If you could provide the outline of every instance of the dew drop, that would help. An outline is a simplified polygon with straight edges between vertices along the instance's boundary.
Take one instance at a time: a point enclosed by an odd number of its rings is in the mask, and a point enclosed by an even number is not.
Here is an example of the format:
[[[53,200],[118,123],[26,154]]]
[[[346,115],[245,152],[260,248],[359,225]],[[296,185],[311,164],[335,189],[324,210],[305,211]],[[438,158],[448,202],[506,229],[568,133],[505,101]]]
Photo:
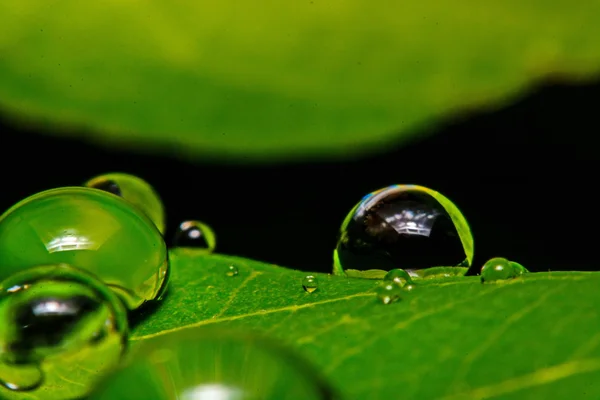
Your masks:
[[[0,382],[4,388],[0,387],[0,398],[20,399],[18,392],[26,391],[45,399],[81,398],[89,393],[100,378],[119,364],[126,348],[128,328],[126,311],[118,297],[103,283],[91,274],[64,264],[32,267],[16,273],[0,283]]]
[[[239,273],[238,268],[233,265],[229,265],[226,272],[226,275],[230,277],[237,276]]]
[[[378,299],[384,304],[390,304],[400,299],[402,292],[402,288],[400,284],[392,280],[382,281],[376,290]]]
[[[513,261],[509,261],[509,262],[516,272],[518,276],[522,275],[530,272],[524,266],[519,263]]]
[[[124,173],[107,173],[95,177],[85,182],[83,186],[97,189],[105,191],[121,197],[131,203],[150,218],[154,223],[160,232],[164,234],[165,230],[165,222],[166,218],[163,204],[156,190],[146,181],[136,176]]]
[[[330,400],[338,397],[309,363],[296,352],[270,339],[246,335],[234,330],[212,330],[204,328],[194,328],[143,341],[129,363],[113,373],[97,390],[89,400],[115,400],[142,399],[165,400],[175,399],[188,400],[235,400],[248,399],[281,400],[303,399]]]
[[[393,269],[388,272],[384,277],[384,281],[393,281],[397,283],[401,286],[404,286],[408,284],[412,284],[413,282],[409,274],[405,270],[401,269]]]
[[[388,271],[401,268],[408,272],[412,277],[425,278],[465,274],[472,262],[473,256],[473,238],[467,222],[457,207],[449,199],[435,191],[418,185],[392,185],[367,195],[349,212],[341,227],[338,241],[334,254],[334,274],[375,279],[383,279]]]
[[[414,289],[415,291],[416,285],[412,284],[408,284],[403,287],[404,292],[405,291],[410,292],[412,292]]]
[[[484,264],[481,270],[481,283],[501,280],[505,280],[514,278],[523,274],[524,267],[519,264],[516,265],[505,258],[497,257],[489,260]],[[519,267],[523,268],[522,271]]]
[[[176,247],[203,249],[210,253],[214,251],[216,246],[216,237],[212,229],[207,225],[199,221],[189,220],[190,221],[185,221],[180,224],[175,234],[173,242]]]
[[[155,299],[167,285],[169,264],[166,245],[162,236],[153,223],[142,213],[125,200],[99,190],[81,187],[68,187],[44,191],[21,201],[0,216],[0,253],[2,257],[2,266],[0,270],[0,280],[31,266],[64,263],[70,264],[95,274],[120,296],[129,309],[136,309],[146,301]]]
[[[33,391],[42,385],[44,378],[42,371],[36,363],[22,364],[24,363],[10,364],[0,361],[0,385],[9,390],[19,392]],[[4,391],[0,391],[1,394]]]
[[[316,277],[312,275],[307,275],[309,276],[305,276],[302,282],[302,285],[305,291],[309,293],[312,293],[316,291],[318,287],[318,281]]]

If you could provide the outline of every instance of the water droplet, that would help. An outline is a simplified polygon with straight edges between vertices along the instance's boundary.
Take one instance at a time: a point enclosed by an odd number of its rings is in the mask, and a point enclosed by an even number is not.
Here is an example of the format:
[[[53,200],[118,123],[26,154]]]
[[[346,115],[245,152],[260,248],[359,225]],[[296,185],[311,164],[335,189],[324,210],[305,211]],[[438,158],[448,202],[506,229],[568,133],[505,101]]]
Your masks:
[[[0,362],[0,385],[11,391],[23,392],[26,391],[32,391],[41,386],[44,380],[42,372],[37,363],[25,364],[8,364],[4,362]],[[5,391],[0,389],[0,393]]]
[[[528,269],[527,269],[522,265],[518,263],[513,261],[509,261],[509,262],[516,272],[518,276],[522,275],[526,273],[529,273]]]
[[[80,398],[88,394],[100,378],[118,365],[126,348],[128,327],[126,311],[118,297],[104,284],[91,274],[64,264],[32,267],[16,273],[0,283],[0,382],[4,388],[0,387],[0,398],[13,398],[9,391],[28,391],[45,399]],[[68,381],[62,377],[69,377]]]
[[[484,264],[481,270],[481,282],[490,282],[500,280],[505,280],[515,278],[523,273],[508,260],[505,258],[500,257],[496,257],[489,260]]]
[[[349,213],[342,224],[338,241],[334,254],[334,274],[382,279],[389,270],[402,268],[414,277],[424,278],[465,274],[473,259],[473,238],[467,222],[457,207],[448,199],[436,191],[421,186],[411,185],[393,185],[365,196]]]
[[[305,291],[309,293],[312,293],[317,290],[318,286],[318,281],[316,277],[312,275],[305,276],[302,282],[302,285]]]
[[[295,351],[283,346],[269,338],[242,335],[237,331],[196,328],[165,335],[144,341],[129,363],[113,373],[110,378],[97,388],[97,392],[91,396],[90,400],[117,400],[142,399],[165,400],[175,399],[188,400],[211,399],[236,400],[247,399],[281,400],[308,399],[322,400],[338,398],[311,365]]]
[[[239,273],[238,268],[233,265],[229,265],[227,269],[226,275],[230,277],[237,276]]]
[[[130,309],[135,309],[148,300],[155,299],[168,282],[168,261],[167,250],[163,237],[149,219],[123,199],[99,190],[80,187],[68,187],[41,192],[17,203],[0,217],[0,253],[2,257],[2,266],[0,270],[0,280],[31,266],[61,263],[75,265],[96,275],[118,294]]]
[[[128,201],[148,216],[154,223],[161,233],[165,233],[165,216],[164,207],[158,194],[152,186],[144,180],[136,176],[124,173],[107,173],[95,177],[85,182],[83,186],[102,190],[121,197]]]
[[[210,227],[202,222],[190,220],[181,223],[178,228],[174,238],[174,245],[177,247],[193,248],[200,249],[205,249],[209,252],[214,252],[216,245],[216,236]]]
[[[397,283],[401,286],[403,286],[407,284],[412,284],[413,282],[410,276],[405,270],[401,269],[392,269],[394,270],[390,270],[384,277],[384,280],[389,281],[393,281]]]
[[[390,304],[400,299],[402,292],[402,286],[395,281],[391,280],[387,280],[380,283],[376,290],[378,298],[383,304]]]

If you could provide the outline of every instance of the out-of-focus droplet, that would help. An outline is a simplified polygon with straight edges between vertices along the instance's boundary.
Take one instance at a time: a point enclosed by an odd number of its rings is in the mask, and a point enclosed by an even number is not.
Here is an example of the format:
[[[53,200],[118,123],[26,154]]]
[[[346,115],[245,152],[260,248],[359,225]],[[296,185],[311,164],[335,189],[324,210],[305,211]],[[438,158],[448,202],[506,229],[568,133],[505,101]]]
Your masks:
[[[431,278],[465,274],[472,262],[474,251],[473,238],[468,224],[459,209],[448,199],[436,191],[418,185],[392,185],[367,195],[351,210],[342,224],[337,245],[334,254],[334,274],[375,279],[382,279],[387,272],[393,269],[405,269],[412,277]]]
[[[402,292],[402,288],[400,284],[391,280],[386,281],[382,281],[380,285],[376,288],[378,299],[384,304],[390,304],[400,299]]]
[[[206,330],[195,328],[147,340],[131,358],[130,362],[100,385],[96,394],[90,400],[118,400],[141,399],[164,400],[178,399],[185,400],[230,400],[251,399],[274,400],[310,399],[321,400],[337,398],[323,380],[303,358],[270,340],[240,335],[234,331]]]
[[[408,284],[412,284],[413,282],[409,274],[405,271],[401,269],[394,269],[390,271],[384,276],[384,280],[393,281],[397,283],[401,286],[404,286]]]
[[[148,216],[154,223],[160,232],[164,235],[165,229],[165,216],[164,207],[158,194],[154,188],[146,181],[136,176],[124,173],[107,173],[95,177],[85,182],[83,186],[103,190],[123,198],[132,204]]]
[[[81,187],[65,187],[41,192],[17,203],[0,217],[0,249],[1,259],[0,280],[31,266],[61,263],[74,265],[96,275],[121,297],[128,308],[135,309],[146,301],[155,299],[167,285],[169,264],[167,250],[163,237],[149,218],[123,199],[99,190]]]
[[[173,242],[175,247],[186,248],[202,249],[209,253],[214,252],[216,245],[216,236],[211,228],[207,225],[199,221],[189,220],[191,221],[185,221],[180,224],[175,234]]]
[[[237,276],[239,273],[239,271],[237,267],[233,265],[229,265],[226,272],[226,275],[230,277]]]
[[[65,264],[32,267],[14,274],[0,283],[0,383],[0,398],[13,399],[30,399],[32,395],[48,400],[79,398],[89,393],[99,378],[117,366],[127,345],[127,313],[121,302],[113,292],[93,275]]]
[[[303,287],[306,292],[311,293],[315,292],[318,288],[318,281],[316,277],[312,275],[307,275],[309,276],[305,276],[302,282]]]

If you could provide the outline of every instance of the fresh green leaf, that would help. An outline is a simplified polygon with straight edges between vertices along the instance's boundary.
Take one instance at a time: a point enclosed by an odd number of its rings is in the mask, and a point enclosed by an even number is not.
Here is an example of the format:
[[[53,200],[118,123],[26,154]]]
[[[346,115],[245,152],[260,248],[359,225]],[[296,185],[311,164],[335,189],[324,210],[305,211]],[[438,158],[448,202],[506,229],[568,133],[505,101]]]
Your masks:
[[[0,103],[9,111],[30,121],[34,119],[82,137],[139,148],[147,144],[158,150],[199,158],[213,157],[256,159],[311,155],[345,156],[387,146],[415,135],[424,124],[458,109],[502,100],[526,87],[529,82],[549,73],[581,78],[600,70],[599,25],[600,3],[565,1],[442,1],[390,2],[380,5],[367,0],[282,2],[190,1],[125,0],[96,3],[68,0],[57,2],[21,0],[0,2]]]
[[[313,363],[345,398],[470,399],[487,399],[600,398],[600,277],[599,273],[573,272],[532,273],[512,280],[481,284],[479,277],[455,277],[444,280],[422,280],[399,301],[386,305],[379,302],[375,294],[377,281],[318,274],[318,289],[311,294],[303,290],[302,283],[306,273],[248,260],[218,255],[202,255],[189,250],[172,253],[172,278],[168,295],[160,306],[134,327],[132,339],[134,343],[187,328],[208,326],[241,331],[257,331],[287,343]],[[239,275],[226,275],[230,265],[238,267]]]

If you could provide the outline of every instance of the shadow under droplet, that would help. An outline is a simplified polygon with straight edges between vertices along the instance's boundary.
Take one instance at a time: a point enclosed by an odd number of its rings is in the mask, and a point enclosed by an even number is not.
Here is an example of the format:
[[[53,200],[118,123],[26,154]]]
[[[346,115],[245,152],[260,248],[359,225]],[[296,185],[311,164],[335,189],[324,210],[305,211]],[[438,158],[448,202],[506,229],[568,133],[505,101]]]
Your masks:
[[[169,293],[169,289],[166,289],[163,295],[161,300],[156,300],[148,301],[138,308],[134,310],[130,310],[128,313],[129,328],[132,330],[137,326],[147,320],[151,316],[159,310],[162,304]]]

